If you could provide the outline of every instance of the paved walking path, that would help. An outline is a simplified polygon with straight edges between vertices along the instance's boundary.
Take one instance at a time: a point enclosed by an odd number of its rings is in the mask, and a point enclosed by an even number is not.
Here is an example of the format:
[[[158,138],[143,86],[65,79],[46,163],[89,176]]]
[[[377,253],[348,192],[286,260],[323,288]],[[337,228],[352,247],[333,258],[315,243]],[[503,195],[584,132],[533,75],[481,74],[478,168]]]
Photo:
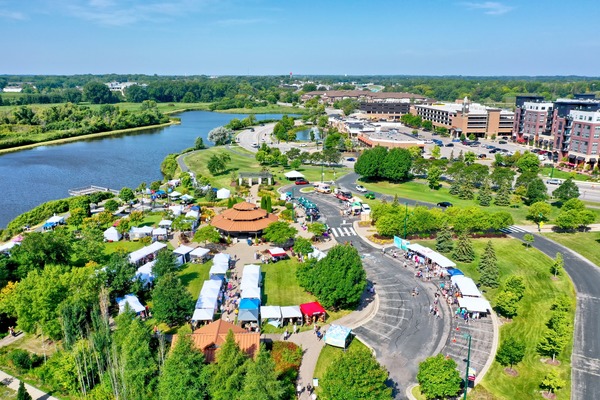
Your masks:
[[[31,396],[35,400],[58,400],[58,399],[30,385],[25,382],[25,387],[27,391]],[[0,382],[8,387],[13,390],[17,391],[20,384],[20,380],[8,374],[3,371],[0,371]],[[0,347],[6,346],[24,337],[24,334],[20,333],[21,334],[17,333],[17,336],[13,337],[9,335],[4,338],[0,341]]]

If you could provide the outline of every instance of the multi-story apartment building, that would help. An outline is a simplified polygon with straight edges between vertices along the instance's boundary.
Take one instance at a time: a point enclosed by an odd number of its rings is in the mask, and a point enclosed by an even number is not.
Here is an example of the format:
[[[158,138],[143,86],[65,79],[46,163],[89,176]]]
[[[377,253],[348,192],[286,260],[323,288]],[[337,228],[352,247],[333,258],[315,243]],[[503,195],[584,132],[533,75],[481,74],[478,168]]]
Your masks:
[[[564,156],[568,153],[569,163],[578,165],[584,163],[588,163],[593,165],[597,164],[598,157],[598,148],[600,145],[600,110],[593,111],[571,110],[566,119],[566,124],[562,138],[556,140],[561,144],[560,149]]]
[[[433,125],[448,128],[453,135],[458,136],[462,134],[469,136],[473,134],[478,137],[485,137],[511,135],[514,123],[514,113],[510,111],[497,108],[488,107],[477,103],[470,103],[467,98],[453,103],[415,104],[411,107],[411,113],[420,116],[424,120],[432,121]]]
[[[552,148],[553,142],[551,135],[553,116],[554,103],[550,102],[536,101],[528,101],[521,104],[515,113],[515,121],[513,131],[518,142],[525,143],[535,144],[541,147],[545,147]]]

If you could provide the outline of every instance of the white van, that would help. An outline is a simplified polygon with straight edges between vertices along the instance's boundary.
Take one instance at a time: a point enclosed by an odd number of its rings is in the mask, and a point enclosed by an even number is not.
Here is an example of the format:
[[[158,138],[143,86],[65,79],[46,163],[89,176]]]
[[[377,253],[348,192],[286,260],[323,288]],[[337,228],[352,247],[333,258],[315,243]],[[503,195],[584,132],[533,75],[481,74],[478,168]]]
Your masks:
[[[323,183],[317,183],[313,186],[315,186],[315,190],[316,192],[328,194],[331,193],[331,187],[329,184]]]

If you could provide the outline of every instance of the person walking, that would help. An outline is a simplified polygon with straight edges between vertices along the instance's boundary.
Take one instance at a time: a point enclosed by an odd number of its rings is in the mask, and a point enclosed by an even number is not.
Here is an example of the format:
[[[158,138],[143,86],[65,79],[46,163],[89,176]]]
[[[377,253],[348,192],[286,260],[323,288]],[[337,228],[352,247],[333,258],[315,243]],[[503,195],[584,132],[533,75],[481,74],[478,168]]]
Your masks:
[[[294,322],[293,326],[292,331],[293,329],[293,334],[297,334],[297,329],[298,329],[296,324]]]

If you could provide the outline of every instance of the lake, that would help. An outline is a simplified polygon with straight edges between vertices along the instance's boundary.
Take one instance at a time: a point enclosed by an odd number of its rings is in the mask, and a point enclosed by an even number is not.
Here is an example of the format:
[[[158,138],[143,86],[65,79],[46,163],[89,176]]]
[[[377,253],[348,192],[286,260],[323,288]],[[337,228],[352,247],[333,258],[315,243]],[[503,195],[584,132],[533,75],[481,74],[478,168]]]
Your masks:
[[[177,115],[181,120],[181,124],[155,129],[150,129],[129,134],[111,136],[56,145],[42,146],[17,152],[0,155],[0,180],[4,194],[0,196],[0,227],[4,227],[18,215],[46,201],[68,197],[68,189],[97,185],[119,190],[123,187],[135,188],[142,182],[148,183],[162,179],[160,164],[167,154],[179,152],[187,147],[193,147],[195,139],[199,136],[203,137],[206,145],[212,145],[207,139],[208,132],[215,127],[224,125],[234,118],[246,118],[241,114],[228,114],[204,111],[189,111]],[[258,114],[257,120],[282,118],[280,114]]]

